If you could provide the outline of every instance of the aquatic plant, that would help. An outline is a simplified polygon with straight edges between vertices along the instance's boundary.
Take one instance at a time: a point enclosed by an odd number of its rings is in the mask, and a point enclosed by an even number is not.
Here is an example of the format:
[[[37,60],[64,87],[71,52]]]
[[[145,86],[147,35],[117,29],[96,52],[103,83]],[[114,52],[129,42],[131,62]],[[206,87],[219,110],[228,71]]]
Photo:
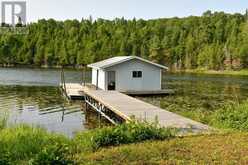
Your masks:
[[[213,125],[219,128],[230,129],[245,131],[247,131],[248,129],[248,100],[240,104],[238,103],[230,103],[222,108],[218,110],[213,114],[212,119],[212,125]]]

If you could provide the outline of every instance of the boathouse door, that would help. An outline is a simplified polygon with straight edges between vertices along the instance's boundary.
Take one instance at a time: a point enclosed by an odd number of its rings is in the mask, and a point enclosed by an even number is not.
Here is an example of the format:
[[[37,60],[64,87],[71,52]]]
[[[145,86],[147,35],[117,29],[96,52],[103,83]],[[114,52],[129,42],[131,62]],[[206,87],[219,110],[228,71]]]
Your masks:
[[[108,85],[108,90],[116,90],[116,72],[114,71],[108,71],[107,74],[108,79],[107,84],[108,82],[107,87]]]

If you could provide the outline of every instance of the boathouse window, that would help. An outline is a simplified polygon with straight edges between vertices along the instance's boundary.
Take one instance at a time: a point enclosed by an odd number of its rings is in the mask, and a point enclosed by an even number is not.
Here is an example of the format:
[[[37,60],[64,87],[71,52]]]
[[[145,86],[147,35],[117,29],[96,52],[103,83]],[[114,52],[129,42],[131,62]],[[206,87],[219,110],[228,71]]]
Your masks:
[[[142,78],[142,71],[133,71],[133,78]]]

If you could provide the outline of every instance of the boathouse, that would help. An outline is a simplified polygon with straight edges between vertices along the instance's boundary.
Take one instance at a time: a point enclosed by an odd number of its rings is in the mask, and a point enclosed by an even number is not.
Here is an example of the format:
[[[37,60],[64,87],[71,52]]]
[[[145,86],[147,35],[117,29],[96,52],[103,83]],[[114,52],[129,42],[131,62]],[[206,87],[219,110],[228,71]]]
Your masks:
[[[106,91],[109,90],[115,90],[120,92],[141,91],[158,91],[162,90],[162,70],[168,70],[167,66],[160,65],[139,57],[135,56],[118,56],[120,57],[115,57],[102,61],[92,64],[88,65],[88,67],[92,68],[92,84],[101,89]]]

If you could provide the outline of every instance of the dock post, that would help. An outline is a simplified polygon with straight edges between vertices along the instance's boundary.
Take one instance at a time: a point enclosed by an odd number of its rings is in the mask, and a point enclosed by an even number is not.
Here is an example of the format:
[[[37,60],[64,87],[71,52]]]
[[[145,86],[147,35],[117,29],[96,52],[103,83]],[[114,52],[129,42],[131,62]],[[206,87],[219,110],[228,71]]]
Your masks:
[[[63,109],[62,114],[62,118],[61,122],[64,122],[65,113],[65,109],[63,104],[62,107]]]
[[[83,85],[84,81],[84,70],[83,65],[80,65],[80,71],[82,69],[81,78],[81,82]]]
[[[67,91],[65,81],[64,71],[64,67],[62,65],[62,69],[61,73],[62,79],[61,77],[62,81],[62,84],[64,88],[64,90],[67,96]]]
[[[84,86],[86,86],[86,73],[87,65],[84,65]]]
[[[82,83],[85,87],[86,85],[86,66],[88,65],[83,64],[83,66],[82,64],[80,68],[82,69],[82,74],[81,76],[82,80],[81,78],[82,82]]]
[[[147,122],[147,115],[145,111],[144,114],[144,122]]]
[[[89,110],[88,109],[88,105],[86,101],[85,102],[85,111]]]
[[[98,116],[99,128],[101,128],[101,113],[98,113]],[[100,111],[103,111],[101,109],[100,107]]]
[[[99,76],[99,70],[97,68],[97,75],[96,86],[96,90],[98,90],[98,86]]]
[[[61,67],[60,79],[60,83],[62,88],[63,88],[63,84],[62,73],[62,69]]]

